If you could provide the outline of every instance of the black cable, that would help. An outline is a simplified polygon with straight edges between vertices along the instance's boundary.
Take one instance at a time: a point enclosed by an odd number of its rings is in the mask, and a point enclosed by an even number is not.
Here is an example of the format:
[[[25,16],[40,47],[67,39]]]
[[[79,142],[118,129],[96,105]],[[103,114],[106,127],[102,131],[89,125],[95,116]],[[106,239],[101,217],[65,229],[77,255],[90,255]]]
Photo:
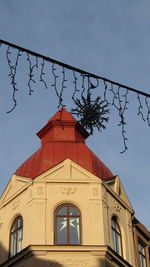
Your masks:
[[[17,49],[18,50],[25,52],[32,55],[36,57],[42,58],[43,60],[51,62],[63,67],[79,73],[82,74],[89,76],[89,77],[99,79],[109,83],[113,84],[122,88],[124,88],[128,90],[139,94],[148,97],[150,97],[150,94],[146,93],[147,92],[141,91],[139,90],[125,85],[114,81],[101,76],[97,75],[94,74],[83,70],[72,66],[56,60],[41,54],[35,52],[22,47],[9,42],[5,41],[1,39],[0,40],[0,44],[4,44],[4,45],[12,47]]]

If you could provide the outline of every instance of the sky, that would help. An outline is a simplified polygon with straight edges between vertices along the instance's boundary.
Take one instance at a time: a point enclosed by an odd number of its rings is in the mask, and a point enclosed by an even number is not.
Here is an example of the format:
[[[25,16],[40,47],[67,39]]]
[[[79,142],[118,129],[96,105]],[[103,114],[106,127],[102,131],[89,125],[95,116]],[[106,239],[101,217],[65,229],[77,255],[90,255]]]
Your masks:
[[[0,38],[7,41],[53,58],[79,68],[149,93],[150,83],[150,18],[149,14],[150,6],[150,0],[128,0],[124,1],[116,0],[56,0],[0,0]],[[19,66],[17,77],[19,91],[17,93],[17,107],[12,113],[6,113],[12,106],[12,88],[10,83],[9,70],[3,53],[4,47],[0,52],[0,121],[1,126],[0,137],[0,194],[2,193],[14,172],[25,160],[39,148],[40,142],[36,134],[47,122],[50,117],[57,111],[57,104],[51,86],[46,90],[43,84],[38,82],[34,86],[34,93],[30,96],[28,95],[27,76],[27,62]],[[131,94],[126,117],[126,126],[128,141],[128,150],[123,154],[119,154],[123,147],[123,142],[120,129],[117,125],[120,121],[114,109],[111,110],[110,120],[106,129],[100,133],[96,129],[93,135],[88,138],[87,144],[111,170],[115,174],[119,175],[137,217],[146,227],[150,229],[149,197],[150,177],[149,164],[150,144],[149,140],[150,128],[138,115],[137,94]],[[72,84],[68,83],[69,88],[65,89],[68,95],[67,107],[68,111],[72,106],[71,99],[69,100],[70,93],[73,89]]]

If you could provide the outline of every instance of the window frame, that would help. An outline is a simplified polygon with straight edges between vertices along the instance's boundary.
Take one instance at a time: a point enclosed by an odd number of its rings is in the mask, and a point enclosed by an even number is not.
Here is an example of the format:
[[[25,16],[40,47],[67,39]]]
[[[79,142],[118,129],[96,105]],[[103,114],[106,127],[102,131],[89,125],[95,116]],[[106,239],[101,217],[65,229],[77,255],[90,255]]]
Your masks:
[[[65,203],[60,205],[55,209],[54,216],[54,243],[55,245],[64,246],[80,246],[81,244],[81,240],[82,236],[81,233],[81,213],[78,207],[72,204],[68,203]],[[69,219],[70,218],[79,218],[79,243],[75,244],[76,243],[71,243],[70,240]],[[59,243],[57,240],[57,218],[67,218],[67,222],[66,239],[66,243]],[[77,210],[78,214],[79,215],[70,215],[69,212],[69,208],[71,207]],[[64,207],[65,207],[67,211],[66,214],[61,214],[63,215],[56,214],[60,211],[59,210],[63,208]]]
[[[18,215],[13,221],[13,222],[10,229],[9,240],[9,258],[11,258],[19,253],[22,249],[23,234],[23,219],[21,215]],[[15,252],[15,254],[12,254],[12,252],[14,249],[14,243],[12,247],[12,240],[14,240],[14,237],[13,237],[16,232]],[[19,232],[21,229],[21,237],[22,235],[21,242],[21,248],[19,251],[18,249],[18,245],[20,241],[19,238]],[[17,224],[16,228],[13,230],[12,230],[15,224]],[[21,218],[21,224],[19,227],[19,221]]]
[[[141,256],[143,260],[144,258],[145,263],[144,261],[144,267],[147,267],[147,263],[146,250],[146,246],[143,241],[142,242],[139,238],[138,241],[138,247],[139,261],[139,266],[142,267],[143,267],[143,263],[141,266]],[[139,247],[140,245],[143,249],[144,250],[144,254],[141,252]]]
[[[116,253],[122,257],[123,257],[122,239],[122,235],[121,230],[119,225],[118,220],[116,216],[112,216],[111,221],[111,235],[113,247],[113,249]],[[119,243],[119,251],[116,249],[115,249],[118,245]],[[115,224],[115,227],[113,227],[112,222],[116,223]],[[115,234],[115,244],[114,241],[113,234]]]

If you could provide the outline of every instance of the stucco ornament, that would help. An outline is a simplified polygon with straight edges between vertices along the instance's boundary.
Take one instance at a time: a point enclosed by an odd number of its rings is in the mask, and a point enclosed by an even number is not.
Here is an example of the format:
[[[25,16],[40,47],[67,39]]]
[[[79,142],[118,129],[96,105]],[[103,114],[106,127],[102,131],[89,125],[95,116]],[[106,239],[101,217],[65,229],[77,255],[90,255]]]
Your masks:
[[[115,201],[113,201],[113,207],[117,210],[115,211],[120,212],[121,210],[121,208],[119,204]]]

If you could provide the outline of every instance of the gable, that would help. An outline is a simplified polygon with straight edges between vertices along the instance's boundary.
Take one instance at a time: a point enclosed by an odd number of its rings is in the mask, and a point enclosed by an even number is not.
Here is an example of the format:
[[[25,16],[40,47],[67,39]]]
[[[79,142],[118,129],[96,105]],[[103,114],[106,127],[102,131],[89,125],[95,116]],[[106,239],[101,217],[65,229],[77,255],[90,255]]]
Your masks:
[[[37,181],[42,182],[58,183],[65,182],[86,183],[100,183],[103,181],[102,180],[94,175],[71,160],[67,159],[62,162],[58,164],[54,167],[52,168],[35,178],[35,182]],[[4,204],[8,201],[10,200],[32,183],[34,182],[33,178],[27,178],[15,175],[13,175],[11,179],[1,197],[0,201],[0,205]]]
[[[129,200],[125,190],[123,186],[119,177],[120,176],[116,176],[111,179],[105,180],[105,181],[107,184],[117,195],[125,204],[131,208],[132,208],[131,204]]]
[[[58,164],[54,167],[50,169],[35,179],[38,180],[42,181],[41,180],[52,182],[80,182],[78,183],[87,182],[99,182],[102,180],[100,179],[88,171],[77,164],[71,160],[69,159],[67,159],[62,162]]]
[[[32,179],[28,178],[29,179],[21,177],[20,177],[16,175],[13,175],[5,190],[2,195],[0,200],[0,204],[2,204],[8,201],[9,200],[18,193],[31,182]]]

